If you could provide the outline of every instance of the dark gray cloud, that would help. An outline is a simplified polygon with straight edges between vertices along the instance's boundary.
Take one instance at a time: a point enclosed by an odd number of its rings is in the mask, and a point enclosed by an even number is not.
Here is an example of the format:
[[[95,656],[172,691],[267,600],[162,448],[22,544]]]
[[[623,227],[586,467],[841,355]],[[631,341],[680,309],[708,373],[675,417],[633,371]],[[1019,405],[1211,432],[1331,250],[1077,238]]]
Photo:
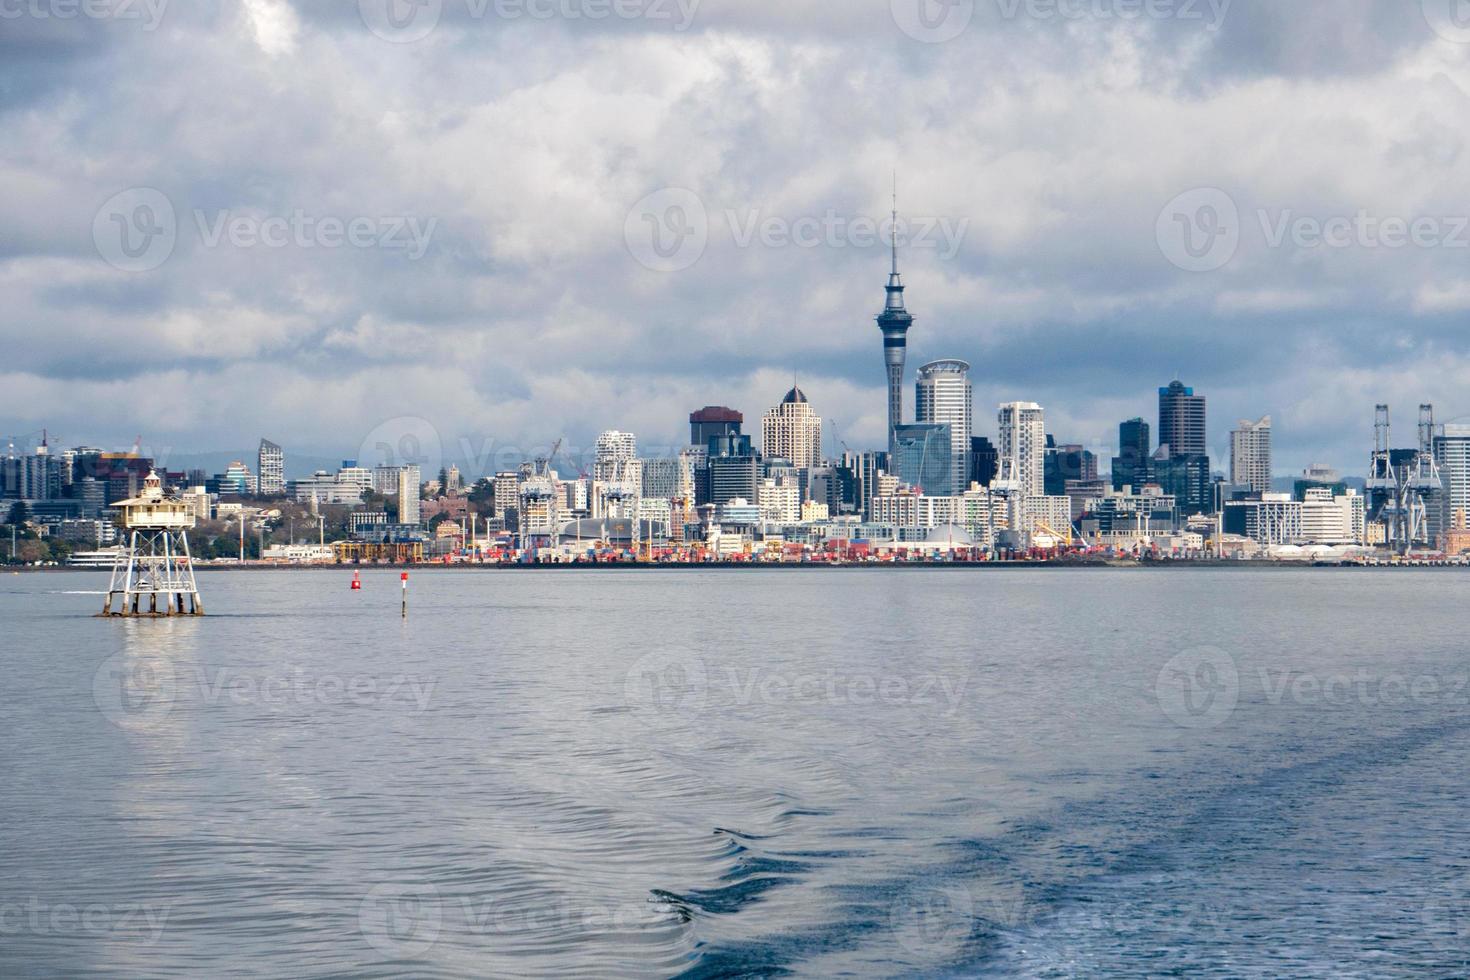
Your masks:
[[[1214,445],[1237,417],[1274,414],[1282,468],[1318,459],[1357,468],[1368,447],[1373,402],[1438,402],[1446,415],[1467,413],[1462,321],[1470,306],[1470,232],[1464,232],[1470,65],[1435,3],[983,0],[913,16],[925,0],[629,5],[636,17],[533,17],[522,7],[446,0],[422,37],[383,36],[382,3],[173,3],[154,21],[23,16],[0,19],[0,173],[8,192],[0,198],[0,430],[54,429],[90,443],[129,443],[141,428],[156,442],[203,452],[268,435],[303,453],[349,457],[369,431],[400,416],[428,418],[447,446],[585,444],[604,426],[631,429],[651,445],[676,442],[691,407],[726,402],[758,418],[795,376],[850,445],[881,443],[883,378],[875,325],[888,255],[869,232],[887,214],[890,172],[898,168],[905,216],[944,224],[902,254],[915,325],[911,360],[960,355],[974,364],[978,420],[1004,398],[1040,400],[1061,438],[1107,446],[1121,417],[1154,413],[1154,389],[1177,373],[1210,395]],[[705,249],[675,271],[652,271],[643,200],[667,187],[692,192]],[[170,248],[143,234],[162,206],[138,213],[132,189],[153,188],[172,213]],[[1233,239],[1217,239],[1203,204],[1202,188],[1223,192]],[[559,0],[546,10],[597,11],[597,0]],[[1398,220],[1412,242],[1384,242],[1383,222]],[[933,18],[951,8],[969,13],[964,25]]]

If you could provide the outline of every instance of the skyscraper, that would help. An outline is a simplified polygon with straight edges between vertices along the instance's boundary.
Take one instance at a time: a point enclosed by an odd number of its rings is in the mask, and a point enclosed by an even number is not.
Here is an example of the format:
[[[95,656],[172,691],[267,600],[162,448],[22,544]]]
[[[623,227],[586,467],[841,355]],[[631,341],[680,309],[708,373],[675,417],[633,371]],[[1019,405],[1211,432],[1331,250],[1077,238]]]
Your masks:
[[[1268,415],[1255,422],[1240,420],[1235,430],[1231,434],[1231,483],[1237,486],[1249,486],[1253,492],[1264,493],[1271,491],[1272,481],[1271,440],[1271,417]]]
[[[952,445],[950,468],[953,494],[961,494],[967,489],[970,472],[969,458],[972,427],[972,389],[968,374],[971,367],[966,361],[955,359],[942,359],[927,364],[919,369],[916,385],[916,419],[918,423],[945,424],[949,426]]]
[[[398,467],[398,482],[397,493],[400,524],[417,526],[420,521],[420,490],[421,476],[419,466],[415,464]]]
[[[1464,525],[1466,516],[1470,514],[1470,425],[1446,424],[1438,435],[1432,435],[1433,453],[1440,470],[1444,492],[1438,495],[1441,510],[1437,527],[1444,532]]]
[[[261,439],[258,452],[258,492],[262,495],[278,495],[285,492],[284,466],[284,455],[281,447],[267,440]]]
[[[952,472],[952,441],[949,425],[942,423],[901,424],[896,430],[896,454],[889,459],[893,467],[892,475],[896,476],[902,484],[922,490],[925,496],[951,496],[954,479]]]
[[[798,469],[813,469],[821,464],[822,423],[820,418],[814,414],[806,396],[798,387],[793,387],[785,396],[780,404],[767,412],[763,419],[763,453],[768,457],[778,457],[788,460]]]
[[[1206,398],[1195,394],[1193,389],[1176,380],[1167,386],[1159,389],[1159,443],[1161,447],[1167,446],[1171,456],[1207,455],[1206,437]]]
[[[1119,455],[1112,459],[1112,487],[1120,491],[1126,486],[1136,490],[1153,481],[1151,453],[1151,436],[1149,424],[1141,418],[1134,418],[1121,423],[1119,427]]]
[[[906,336],[914,318],[906,311],[904,303],[904,289],[898,269],[897,256],[897,214],[895,197],[892,234],[892,266],[889,281],[886,287],[887,297],[884,311],[876,318],[884,339],[884,352],[888,378],[888,450],[891,457],[896,453],[896,428],[903,423],[903,385],[906,357]]]
[[[998,453],[1002,466],[1002,473],[1018,483],[1021,496],[1037,496],[1045,494],[1045,426],[1043,409],[1038,404],[1030,402],[1013,402],[1000,405],[998,416]]]

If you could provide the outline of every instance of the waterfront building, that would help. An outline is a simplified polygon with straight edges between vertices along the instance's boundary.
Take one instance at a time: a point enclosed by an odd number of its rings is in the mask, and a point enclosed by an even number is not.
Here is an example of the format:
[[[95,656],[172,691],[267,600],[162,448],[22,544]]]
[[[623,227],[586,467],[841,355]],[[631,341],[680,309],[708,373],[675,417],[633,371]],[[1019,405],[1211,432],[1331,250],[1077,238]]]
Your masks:
[[[258,466],[257,470],[258,492],[262,495],[276,496],[285,493],[286,485],[284,474],[284,453],[282,447],[266,439],[260,439],[257,458]]]
[[[1306,490],[1301,501],[1301,543],[1320,545],[1362,545],[1366,538],[1366,499],[1353,488],[1337,496],[1328,488],[1311,488]]]
[[[1043,408],[1034,402],[1012,402],[1000,405],[998,416],[998,454],[1004,469],[1003,474],[1018,483],[1020,496],[1027,497],[1045,495],[1045,456],[1046,438]]]
[[[1159,390],[1159,445],[1168,448],[1169,456],[1207,455],[1206,400],[1203,395],[1196,395],[1193,388],[1185,386],[1178,379]]]
[[[1241,420],[1231,434],[1231,458],[1230,483],[1239,486],[1249,486],[1255,493],[1266,493],[1272,489],[1271,440],[1272,421],[1269,415],[1257,421]]]
[[[970,364],[960,359],[942,359],[927,364],[919,369],[916,385],[916,422],[922,424],[944,424],[949,426],[951,441],[950,471],[952,476],[952,492],[961,494],[969,484],[971,439],[973,426],[972,387],[969,378]]]
[[[785,396],[780,404],[767,412],[763,419],[762,428],[763,437],[762,450],[765,456],[788,459],[798,469],[813,469],[821,463],[822,421],[814,413],[805,394],[797,387],[793,387]]]

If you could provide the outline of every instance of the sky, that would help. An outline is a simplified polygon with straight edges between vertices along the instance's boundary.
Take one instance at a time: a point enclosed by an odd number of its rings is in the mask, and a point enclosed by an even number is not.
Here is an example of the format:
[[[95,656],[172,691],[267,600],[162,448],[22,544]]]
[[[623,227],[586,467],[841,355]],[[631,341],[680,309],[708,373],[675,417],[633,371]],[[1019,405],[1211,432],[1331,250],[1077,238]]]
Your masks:
[[[977,434],[993,434],[998,402],[1039,401],[1057,438],[1111,455],[1120,419],[1156,416],[1158,387],[1177,377],[1209,398],[1211,452],[1223,467],[1236,419],[1273,416],[1278,475],[1321,461],[1360,474],[1371,450],[1374,404],[1390,403],[1404,445],[1423,401],[1444,420],[1470,415],[1465,320],[1470,308],[1470,10],[1455,0],[513,0],[0,0],[0,434],[120,449],[140,442],[157,456],[252,448],[263,435],[299,455],[369,458],[386,446],[481,473],[564,440],[562,452],[579,459],[603,428],[635,432],[645,452],[685,441],[688,412],[709,403],[742,409],[750,432],[795,381],[825,421],[828,453],[886,442],[881,312],[896,172],[900,253],[910,313],[908,411],[915,368],[943,356],[971,362]]]

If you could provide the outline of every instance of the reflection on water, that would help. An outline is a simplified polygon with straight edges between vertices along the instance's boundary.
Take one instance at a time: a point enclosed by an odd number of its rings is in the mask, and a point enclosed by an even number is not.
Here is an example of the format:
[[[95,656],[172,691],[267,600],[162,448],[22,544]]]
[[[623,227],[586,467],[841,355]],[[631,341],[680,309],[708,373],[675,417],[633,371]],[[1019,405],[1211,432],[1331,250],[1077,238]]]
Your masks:
[[[473,976],[868,975],[1410,975],[1463,973],[1470,936],[1470,878],[1459,767],[1470,742],[1466,655],[1455,610],[1466,580],[1458,573],[911,571],[847,570],[795,571],[416,573],[409,619],[399,618],[397,574],[369,572],[359,594],[338,571],[208,574],[209,617],[166,621],[94,620],[93,575],[12,577],[0,603],[8,629],[0,865],[0,974],[220,974]]]

